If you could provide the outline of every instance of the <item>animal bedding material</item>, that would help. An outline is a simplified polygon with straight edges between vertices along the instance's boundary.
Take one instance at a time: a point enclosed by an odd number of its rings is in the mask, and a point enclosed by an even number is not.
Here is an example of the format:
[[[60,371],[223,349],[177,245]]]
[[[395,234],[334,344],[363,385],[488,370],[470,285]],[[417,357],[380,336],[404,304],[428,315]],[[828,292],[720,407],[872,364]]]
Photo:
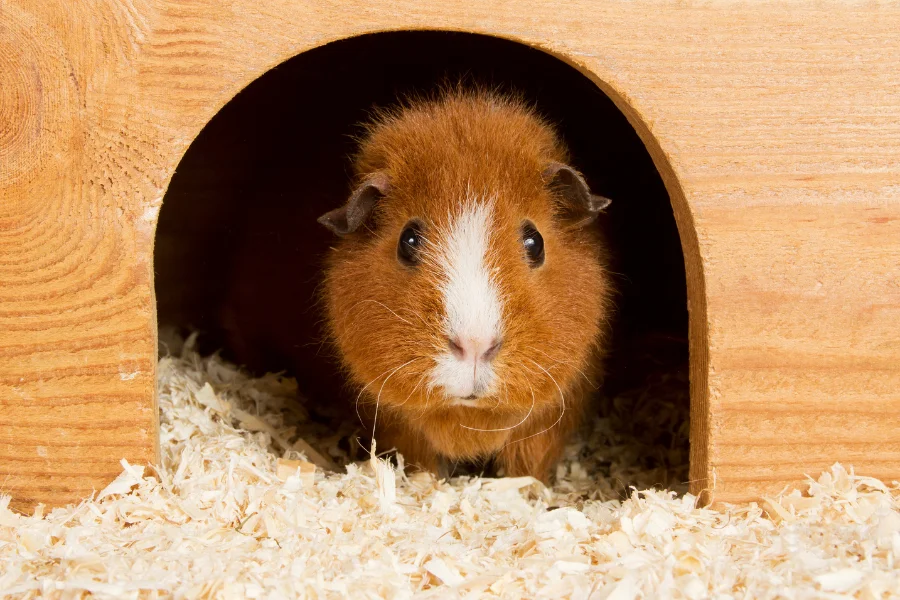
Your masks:
[[[649,451],[625,443],[595,444],[611,440],[602,419],[581,444],[572,445],[557,472],[557,484],[549,490],[531,478],[491,479],[467,476],[440,482],[423,473],[405,475],[380,459],[353,462],[336,435],[309,422],[291,380],[271,375],[254,380],[217,357],[200,357],[189,344],[159,362],[162,463],[158,469],[123,462],[119,478],[82,504],[22,516],[8,509],[9,497],[0,500],[0,595],[7,598],[289,598],[531,597],[620,599],[644,597],[801,598],[883,597],[900,594],[900,486],[858,476],[839,465],[809,481],[807,494],[794,493],[722,510],[697,508],[694,496],[656,489],[631,490],[615,499],[624,479],[639,484],[660,474],[639,471],[630,460]],[[318,465],[346,464],[335,472]]]

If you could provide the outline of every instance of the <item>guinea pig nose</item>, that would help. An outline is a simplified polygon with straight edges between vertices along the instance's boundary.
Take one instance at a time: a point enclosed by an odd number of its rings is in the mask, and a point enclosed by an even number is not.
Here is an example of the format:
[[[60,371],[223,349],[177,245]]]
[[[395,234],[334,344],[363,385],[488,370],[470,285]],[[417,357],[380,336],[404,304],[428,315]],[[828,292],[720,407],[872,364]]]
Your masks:
[[[449,346],[453,354],[458,360],[465,361],[469,361],[478,356],[483,362],[489,362],[493,360],[499,351],[503,341],[495,337],[488,338],[474,337],[461,337],[455,336],[448,339]]]
[[[499,352],[502,345],[502,340],[500,339],[494,338],[493,343],[482,355],[482,360],[485,362],[489,362],[493,360]]]

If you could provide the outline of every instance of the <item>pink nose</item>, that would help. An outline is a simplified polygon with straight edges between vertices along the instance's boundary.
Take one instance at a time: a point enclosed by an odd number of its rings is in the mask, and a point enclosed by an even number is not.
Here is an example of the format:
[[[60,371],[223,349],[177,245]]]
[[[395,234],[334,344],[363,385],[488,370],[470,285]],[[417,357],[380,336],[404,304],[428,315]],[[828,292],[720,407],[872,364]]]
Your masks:
[[[448,339],[449,345],[452,352],[456,358],[464,362],[472,362],[479,360],[486,362],[492,361],[496,356],[499,351],[503,341],[495,337],[487,337],[455,336]]]

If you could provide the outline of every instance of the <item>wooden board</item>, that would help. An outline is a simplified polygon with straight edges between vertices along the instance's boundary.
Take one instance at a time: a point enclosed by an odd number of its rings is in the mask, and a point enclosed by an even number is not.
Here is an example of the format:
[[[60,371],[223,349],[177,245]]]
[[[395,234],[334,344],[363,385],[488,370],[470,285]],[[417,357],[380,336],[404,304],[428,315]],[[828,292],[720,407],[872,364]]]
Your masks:
[[[382,30],[439,28],[498,35],[542,48],[582,70],[619,104],[646,142],[669,187],[685,251],[691,315],[693,487],[715,500],[745,500],[801,481],[838,460],[885,479],[900,478],[900,34],[900,5],[690,1],[676,4],[635,1],[542,3],[513,0],[480,3],[352,0],[331,3],[138,1],[132,3],[19,0],[0,5],[0,491],[13,494],[16,506],[74,501],[100,488],[119,471],[119,458],[143,463],[157,458],[157,412],[153,397],[156,354],[152,264],[154,226],[167,183],[187,146],[218,109],[253,79],[291,56],[336,39]]]

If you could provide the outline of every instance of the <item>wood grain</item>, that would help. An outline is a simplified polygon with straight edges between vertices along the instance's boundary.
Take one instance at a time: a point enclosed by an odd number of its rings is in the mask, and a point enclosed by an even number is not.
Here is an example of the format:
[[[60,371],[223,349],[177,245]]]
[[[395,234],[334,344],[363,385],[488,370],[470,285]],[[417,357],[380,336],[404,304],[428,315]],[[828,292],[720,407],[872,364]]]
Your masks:
[[[22,0],[0,4],[0,487],[14,496],[16,506],[74,501],[101,487],[118,472],[119,458],[141,463],[157,459],[157,410],[154,402],[155,326],[152,268],[153,232],[162,197],[181,156],[206,122],[242,87],[289,57],[329,41],[369,32],[403,29],[451,29],[501,36],[542,48],[582,70],[617,102],[646,142],[669,188],[685,252],[691,316],[693,487],[714,500],[744,500],[794,484],[838,460],[881,478],[900,478],[900,106],[900,5],[888,4],[689,2],[670,4],[639,1],[540,3],[513,0],[478,3],[350,0],[329,3],[269,2],[75,2]]]

